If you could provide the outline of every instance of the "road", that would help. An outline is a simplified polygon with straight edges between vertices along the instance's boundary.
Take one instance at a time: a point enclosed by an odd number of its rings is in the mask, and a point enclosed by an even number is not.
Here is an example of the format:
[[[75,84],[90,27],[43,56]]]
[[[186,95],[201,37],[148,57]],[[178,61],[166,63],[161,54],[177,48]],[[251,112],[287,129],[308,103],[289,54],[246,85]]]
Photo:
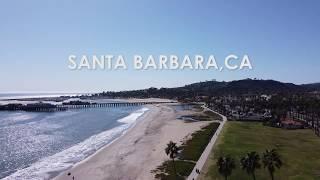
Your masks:
[[[216,131],[216,132],[203,152],[196,164],[192,172],[188,177],[187,180],[195,180],[197,179],[199,175],[196,171],[198,169],[201,173],[203,168],[203,167],[209,156],[215,143],[223,128],[227,120],[228,119],[224,116],[208,108],[203,106],[204,110],[206,110],[211,111],[220,115],[223,119],[218,128]]]

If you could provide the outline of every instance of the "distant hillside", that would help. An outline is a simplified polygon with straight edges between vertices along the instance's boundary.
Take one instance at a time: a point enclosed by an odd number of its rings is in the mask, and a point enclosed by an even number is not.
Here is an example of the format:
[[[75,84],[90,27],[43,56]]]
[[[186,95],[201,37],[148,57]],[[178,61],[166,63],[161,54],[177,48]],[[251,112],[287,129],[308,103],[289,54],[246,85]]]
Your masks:
[[[227,82],[223,81],[222,82],[216,81],[208,81],[195,83],[187,85],[182,87],[172,88],[162,88],[158,89],[156,88],[152,88],[140,90],[129,91],[113,92],[105,92],[100,95],[106,96],[117,97],[151,97],[174,98],[179,97],[179,98],[199,96],[231,95],[254,94],[263,94],[286,93],[290,93],[305,92],[309,91],[316,85],[296,85],[292,83],[285,83],[273,80],[261,80],[246,79],[240,80]]]
[[[312,91],[320,91],[320,83],[313,83],[309,84],[305,84],[301,85],[303,87],[308,89]]]
[[[260,94],[267,93],[267,94],[284,92],[293,92],[304,91],[305,89],[306,88],[290,83],[283,83],[278,81],[270,80],[261,80],[243,79],[245,80],[240,80],[227,82],[223,82],[209,81],[201,83],[192,84],[184,87],[187,87],[196,89],[200,92],[207,93],[212,93],[221,95],[230,94],[236,95],[241,94],[256,94],[256,93]]]

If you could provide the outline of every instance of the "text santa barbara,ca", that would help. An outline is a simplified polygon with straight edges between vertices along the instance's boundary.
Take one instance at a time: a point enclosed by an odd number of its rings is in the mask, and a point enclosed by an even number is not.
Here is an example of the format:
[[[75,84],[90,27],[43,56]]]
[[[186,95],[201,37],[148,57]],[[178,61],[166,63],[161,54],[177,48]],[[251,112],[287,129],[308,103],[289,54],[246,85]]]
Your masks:
[[[217,60],[214,55],[202,56],[204,55],[185,55],[181,56],[173,55],[157,55],[159,56],[151,55],[146,56],[136,55],[131,56],[133,57],[128,58],[122,55],[112,55],[92,55],[91,56],[83,55],[79,56],[75,55],[69,55],[68,60],[68,68],[71,70],[114,70],[125,70],[131,68],[135,70],[182,70],[186,69],[197,70],[214,70],[221,71],[225,69],[230,70],[249,70],[253,69],[251,61],[248,55],[246,54],[240,56],[233,54],[228,55],[223,59]]]

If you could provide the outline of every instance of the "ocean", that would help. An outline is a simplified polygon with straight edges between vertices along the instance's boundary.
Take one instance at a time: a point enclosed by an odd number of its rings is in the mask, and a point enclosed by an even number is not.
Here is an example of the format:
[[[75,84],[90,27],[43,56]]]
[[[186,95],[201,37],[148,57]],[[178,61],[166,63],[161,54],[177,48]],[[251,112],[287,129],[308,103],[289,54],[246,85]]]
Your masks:
[[[28,98],[32,98],[47,97],[51,97],[68,96],[73,96],[82,94],[80,93],[0,93],[0,100],[5,99],[15,99]]]
[[[139,117],[149,109],[140,105],[135,107],[100,108],[82,109],[76,109],[60,112],[46,112],[0,111],[0,178],[9,179],[25,179],[27,180],[48,179],[67,169],[91,155],[99,149],[109,144],[118,138],[134,125]]]

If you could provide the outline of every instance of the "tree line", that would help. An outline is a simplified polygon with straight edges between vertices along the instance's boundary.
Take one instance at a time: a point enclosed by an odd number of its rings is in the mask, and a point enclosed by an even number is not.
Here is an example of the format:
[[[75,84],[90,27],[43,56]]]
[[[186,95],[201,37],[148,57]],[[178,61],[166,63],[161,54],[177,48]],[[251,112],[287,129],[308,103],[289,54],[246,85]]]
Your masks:
[[[248,175],[252,177],[253,180],[257,180],[255,174],[256,170],[261,168],[262,164],[264,166],[263,167],[267,169],[269,173],[272,180],[274,180],[274,173],[276,169],[280,169],[282,165],[282,162],[280,156],[276,150],[272,149],[273,150],[267,150],[262,154],[262,158],[257,152],[250,152],[248,153],[240,159],[240,165],[241,169],[245,171]],[[227,156],[223,156],[219,157],[216,163],[218,170],[219,174],[220,174],[227,180],[229,176],[231,176],[232,172],[236,167],[236,163],[234,159],[230,156],[229,155]]]
[[[240,160],[240,168],[245,171],[248,175],[252,177],[253,180],[256,180],[256,176],[255,174],[256,170],[261,168],[262,166],[268,170],[271,180],[274,180],[274,174],[276,170],[281,168],[282,164],[283,164],[280,156],[276,149],[267,150],[263,152],[261,157],[256,151],[250,152],[243,156]],[[233,170],[237,167],[235,159],[229,155],[219,157],[216,163],[217,169],[220,175],[224,177],[227,180],[232,174]],[[177,179],[177,173],[176,169],[175,160],[177,158],[179,151],[179,147],[174,142],[170,141],[165,149],[165,153],[169,156],[172,161],[172,164],[175,178]]]

